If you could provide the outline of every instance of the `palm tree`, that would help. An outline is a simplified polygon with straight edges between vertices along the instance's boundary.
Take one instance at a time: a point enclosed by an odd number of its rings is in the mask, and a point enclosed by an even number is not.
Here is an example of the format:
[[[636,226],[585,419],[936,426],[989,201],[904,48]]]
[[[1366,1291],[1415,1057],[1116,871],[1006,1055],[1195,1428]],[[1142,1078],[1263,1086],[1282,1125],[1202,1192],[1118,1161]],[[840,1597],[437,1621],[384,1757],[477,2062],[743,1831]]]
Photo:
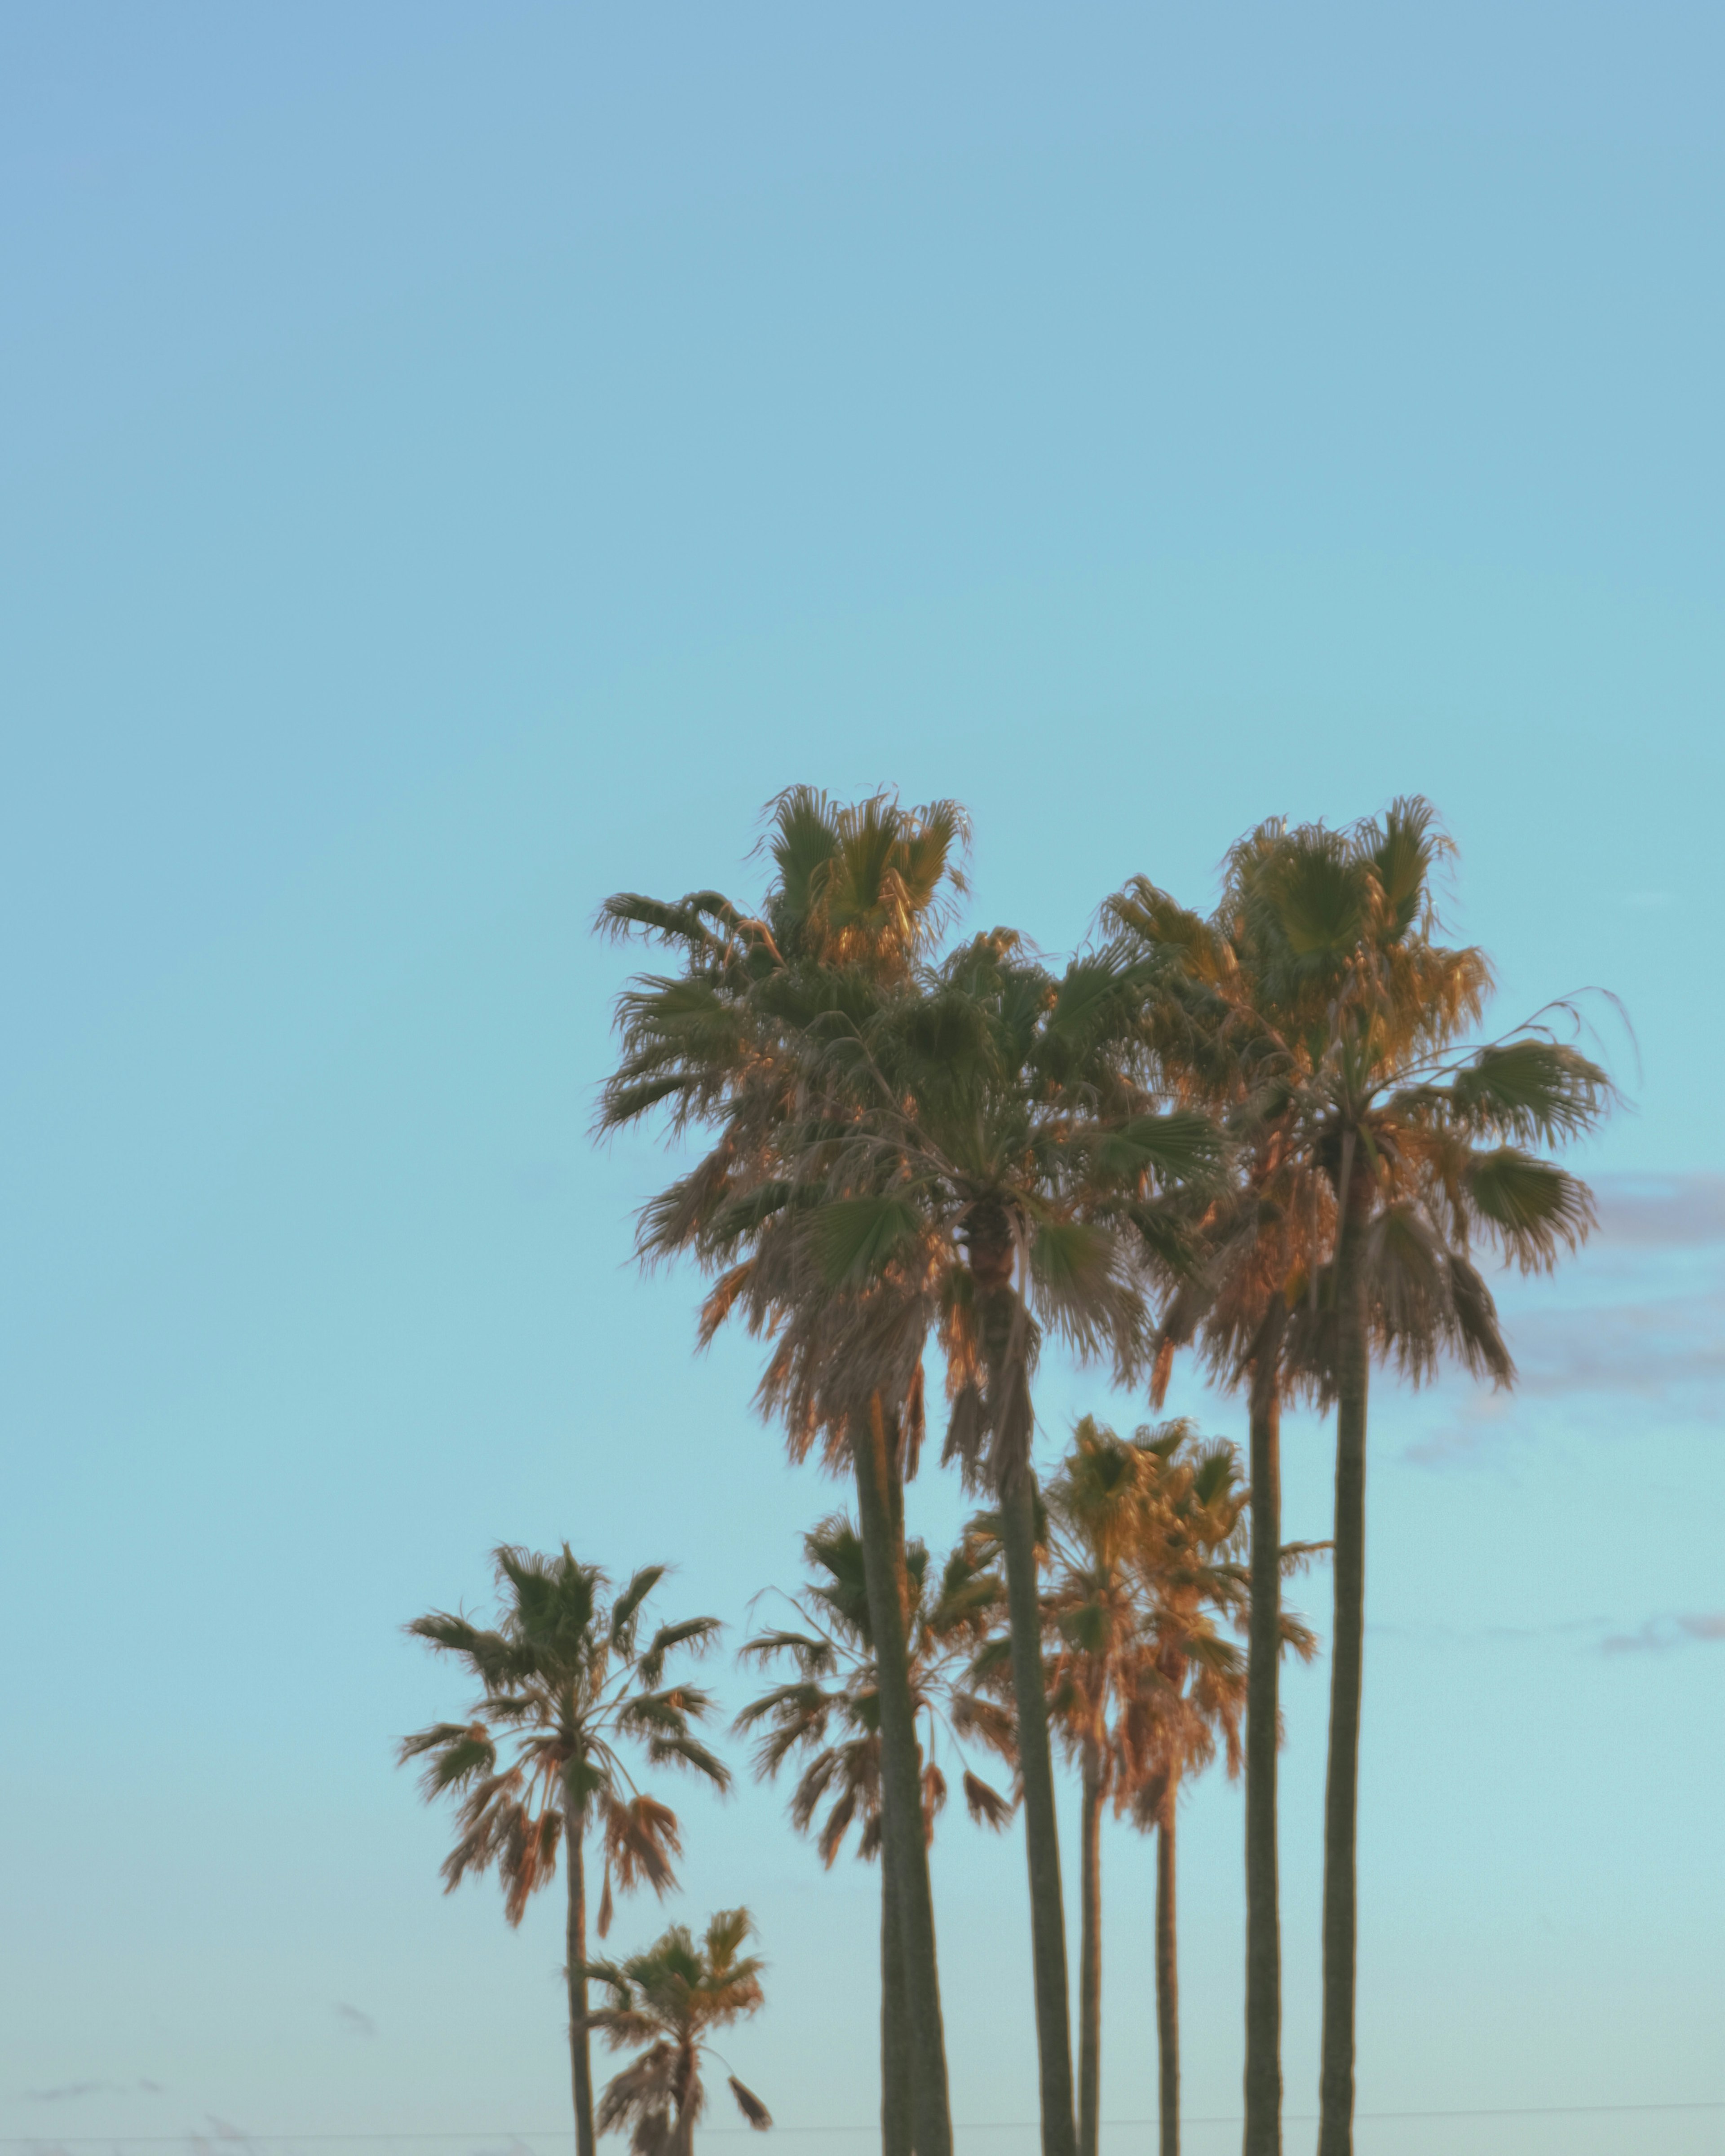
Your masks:
[[[1241,1625],[1249,1619],[1248,1577],[1232,1555],[1245,1497],[1232,1446],[1203,1442],[1186,1419],[1139,1430],[1130,1444],[1086,1416],[1049,1495],[1053,1579],[1044,1603],[1051,1629],[1050,1706],[1085,1789],[1080,2102],[1081,2156],[1095,2156],[1099,2116],[1101,1964],[1100,1825],[1107,1801],[1158,1837],[1156,1943],[1163,2152],[1175,2156],[1178,2144],[1178,2048],[1175,1895],[1175,1815],[1181,1788],[1224,1746],[1230,1773],[1237,1772],[1244,1674],[1238,1650],[1216,1630],[1219,1618]],[[1284,1613],[1283,1643],[1309,1656],[1314,1643],[1303,1624]],[[1307,1553],[1296,1547],[1286,1554],[1291,1567]]]
[[[1605,1072],[1540,1020],[1481,1047],[1464,1045],[1491,986],[1489,963],[1479,949],[1441,945],[1432,880],[1448,847],[1428,803],[1412,798],[1347,830],[1266,824],[1235,850],[1229,896],[1259,993],[1231,1015],[1233,1039],[1253,1084],[1235,1119],[1244,1136],[1274,1131],[1283,1157],[1301,1165],[1307,1265],[1286,1283],[1289,1322],[1283,1366],[1336,1407],[1335,1620],[1326,1804],[1319,2156],[1351,2156],[1353,2090],[1358,1758],[1363,1669],[1365,1466],[1369,1365],[1377,1355],[1416,1383],[1430,1374],[1445,1350],[1502,1385],[1514,1376],[1491,1295],[1473,1259],[1481,1244],[1525,1271],[1548,1270],[1588,1232],[1593,1209],[1587,1187],[1540,1152],[1597,1128],[1615,1097]]]
[[[974,940],[880,1004],[867,1024],[836,1017],[826,1064],[847,1072],[855,1117],[813,1125],[801,1163],[802,1209],[803,1242],[833,1288],[860,1291],[901,1270],[937,1302],[952,1412],[945,1455],[999,1502],[1026,1830],[1044,2156],[1073,2156],[1076,2148],[1065,1943],[1038,1594],[1031,1382],[1042,1322],[1053,1325],[1084,1359],[1106,1355],[1122,1381],[1140,1367],[1149,1340],[1142,1268],[1179,1240],[1163,1194],[1213,1172],[1219,1152],[1213,1125],[1201,1114],[1161,1114],[1140,1047],[1142,983],[1116,951],[1076,958],[1057,979],[1008,931]],[[865,1369],[871,1342],[859,1337],[851,1353]]]
[[[1146,1636],[1140,1578],[1131,1560],[1152,1460],[1139,1447],[1125,1446],[1087,1416],[1076,1425],[1071,1449],[1046,1494],[1049,1525],[1044,1537],[1053,1573],[1043,1604],[1050,1635],[1046,1678],[1050,1717],[1081,1781],[1081,1917],[1077,2139],[1080,2156],[1097,2156],[1100,2117],[1101,1967],[1101,1826],[1105,1807],[1111,1799],[1118,1810],[1156,1769],[1173,1702]]]
[[[886,1856],[882,1830],[880,1702],[861,1540],[850,1522],[835,1515],[804,1537],[804,1553],[815,1583],[792,1604],[805,1629],[773,1628],[747,1641],[739,1656],[762,1665],[789,1662],[795,1676],[747,1706],[736,1718],[737,1732],[761,1731],[756,1754],[757,1774],[772,1779],[793,1754],[806,1761],[790,1800],[791,1820],[799,1832],[815,1832],[822,1861],[830,1868],[855,1825],[863,1860]],[[998,1584],[977,1556],[961,1545],[932,1582],[926,1545],[914,1540],[905,1553],[910,1593],[910,1685],[918,1720],[925,1731],[921,1779],[925,1839],[930,1839],[948,1789],[937,1756],[942,1731],[958,1756],[966,1806],[977,1821],[999,1830],[1010,1817],[1011,1805],[963,1758],[965,1738],[978,1741],[1009,1762],[1014,1749],[1010,1715],[997,1700],[965,1682],[968,1665],[993,1627],[999,1599]],[[902,2056],[906,2005],[896,1897],[891,1891],[887,1858],[883,1863],[881,1933],[882,2129],[886,2156],[907,2156],[913,2139],[910,2108],[894,2064]]]
[[[1188,911],[1142,876],[1105,905],[1102,919],[1152,970],[1147,1026],[1163,1078],[1178,1099],[1232,1126],[1234,1177],[1193,1223],[1192,1246],[1158,1327],[1151,1403],[1163,1404],[1174,1350],[1199,1337],[1212,1376],[1229,1388],[1245,1387],[1248,1396],[1250,1584],[1245,1751],[1245,1821],[1246,1914],[1244,2156],[1281,2156],[1281,2070],[1277,1799],[1280,1657],[1287,1641],[1280,1612],[1281,1578],[1290,1558],[1281,1539],[1280,1436],[1289,1284],[1312,1270],[1312,1227],[1327,1197],[1316,1165],[1288,1142],[1292,1112],[1264,1096],[1260,1084],[1281,1018],[1250,934],[1243,892],[1272,834],[1260,831],[1232,850],[1223,903],[1208,921]]]
[[[638,2056],[606,2086],[598,2112],[600,2131],[629,2130],[634,2156],[692,2156],[694,2128],[706,2106],[701,2067],[710,2031],[754,2015],[763,2003],[759,1979],[763,1963],[738,1951],[752,1928],[747,1911],[737,1909],[715,1914],[700,1945],[685,1926],[672,1926],[653,1946],[621,1964],[591,1964],[586,1974],[609,1988],[614,2003],[588,2017],[614,2051],[641,2046]],[[732,2073],[728,2085],[748,2126],[764,2132],[773,2123],[766,2106]]]
[[[577,2156],[593,2156],[594,2127],[586,1994],[587,1910],[583,1843],[590,1830],[600,1835],[604,1878],[596,1928],[603,1938],[611,1924],[614,1882],[624,1892],[647,1884],[660,1897],[675,1883],[673,1861],[681,1851],[675,1813],[634,1784],[621,1753],[631,1747],[651,1766],[690,1769],[720,1791],[729,1787],[729,1771],[692,1733],[711,1709],[708,1694],[686,1683],[667,1683],[666,1664],[680,1650],[701,1653],[722,1629],[711,1616],[660,1626],[642,1643],[643,1609],[666,1568],[645,1567],[612,1599],[604,1573],[575,1560],[567,1543],[554,1558],[506,1546],[493,1553],[502,1606],[495,1626],[484,1629],[462,1615],[438,1611],[413,1620],[405,1630],[464,1665],[480,1688],[468,1722],[435,1724],[402,1741],[399,1760],[426,1759],[421,1786],[428,1802],[446,1794],[459,1800],[459,1838],[442,1868],[447,1892],[495,1863],[505,1889],[507,1921],[518,1926],[531,1894],[552,1881],[561,1846],[567,1878],[567,1973]]]
[[[908,2025],[893,2078],[912,2091],[920,2156],[950,2156],[951,2129],[932,1899],[921,1821],[915,1709],[910,1691],[901,1483],[915,1468],[922,1424],[921,1352],[931,1319],[927,1282],[913,1262],[891,1267],[859,1291],[839,1292],[807,1261],[793,1161],[810,1117],[843,1110],[819,1073],[815,1043],[834,1022],[855,1027],[906,978],[963,891],[966,819],[949,801],[906,809],[886,793],[847,807],[799,787],[772,803],[766,847],[775,874],[758,913],[749,915],[711,890],[670,903],[621,893],[601,907],[599,927],[614,936],[647,935],[675,956],[675,973],[638,978],[618,1000],[622,1055],[603,1092],[598,1127],[612,1133],[662,1111],[675,1136],[701,1127],[714,1141],[696,1167],[643,1209],[637,1250],[647,1264],[687,1252],[719,1276],[701,1314],[702,1345],[733,1311],[776,1342],[758,1404],[784,1420],[793,1458],[820,1445],[829,1465],[848,1464],[855,1476],[879,1681],[885,1873],[898,1906]]]
[[[1183,1420],[1138,1437],[1157,1462],[1133,1553],[1145,1594],[1147,1644],[1170,1697],[1156,1769],[1133,1793],[1137,1821],[1157,1834],[1156,1951],[1161,2156],[1178,2156],[1179,2143],[1179,2053],[1176,1897],[1176,1830],[1178,1800],[1187,1781],[1209,1764],[1221,1745],[1230,1779],[1239,1774],[1242,1761],[1239,1722],[1246,1703],[1246,1669],[1238,1650],[1217,1633],[1215,1618],[1224,1614],[1250,1635],[1250,1573],[1234,1559],[1247,1492],[1238,1481],[1238,1456],[1231,1445],[1203,1442]],[[1302,1623],[1278,1604],[1278,1646],[1310,1658],[1316,1644]],[[1283,1569],[1302,1562],[1307,1553],[1296,1547],[1283,1553]]]

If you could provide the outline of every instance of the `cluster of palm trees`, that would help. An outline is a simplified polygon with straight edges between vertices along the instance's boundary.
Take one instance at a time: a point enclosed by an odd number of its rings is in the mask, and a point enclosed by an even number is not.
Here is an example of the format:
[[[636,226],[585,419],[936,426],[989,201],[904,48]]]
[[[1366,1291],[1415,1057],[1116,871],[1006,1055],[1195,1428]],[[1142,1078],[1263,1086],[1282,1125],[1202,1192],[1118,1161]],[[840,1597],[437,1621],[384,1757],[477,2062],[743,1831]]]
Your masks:
[[[793,1680],[745,1712],[767,1771],[806,1754],[792,1810],[835,1851],[853,1822],[882,1861],[883,2131],[889,2150],[949,2156],[952,2133],[927,1846],[942,1791],[936,1733],[1010,1760],[1025,1824],[1044,2156],[1094,2156],[1100,2020],[1100,1818],[1111,1802],[1159,1835],[1163,2149],[1178,2134],[1173,1939],[1174,1808],[1180,1784],[1219,1747],[1246,1782],[1246,2156],[1281,2147],[1276,1807],[1279,1658],[1313,1643],[1281,1605],[1282,1574],[1305,1553],[1281,1542],[1277,1444],[1284,1399],[1334,1406],[1337,1433],[1332,1695],[1325,1816],[1320,2156],[1352,2150],[1356,1792],[1362,1671],[1367,1404],[1374,1359],[1420,1379],[1446,1351],[1502,1383],[1513,1373],[1479,1256],[1545,1269],[1587,1231],[1589,1194],[1548,1152],[1599,1123],[1614,1097],[1606,1074],[1545,1021],[1471,1045],[1491,980],[1482,953],[1443,944],[1433,891],[1445,842],[1420,800],[1347,829],[1266,823],[1231,850],[1217,910],[1200,917],[1140,877],[1103,903],[1092,944],[1058,970],[1004,928],[942,947],[964,888],[965,819],[954,803],[840,803],[798,788],[769,810],[770,887],[752,911],[711,890],[669,901],[620,894],[600,909],[606,932],[656,941],[667,959],[619,998],[619,1060],[601,1096],[603,1133],[660,1117],[704,1144],[694,1167],[643,1209],[637,1245],[644,1261],[690,1255],[711,1276],[700,1337],[737,1316],[769,1346],[757,1400],[800,1459],[814,1451],[853,1481],[856,1517],[817,1531],[797,1625],[749,1643],[757,1660],[784,1658]],[[608,1887],[667,1879],[675,1822],[624,1783],[618,1740],[721,1782],[726,1770],[694,1738],[707,1696],[665,1679],[665,1656],[711,1638],[709,1619],[639,1639],[644,1574],[603,1609],[603,1579],[564,1559],[499,1556],[513,1612],[495,1635],[439,1616],[417,1628],[474,1666],[485,1711],[409,1741],[464,1805],[449,1876],[495,1858],[517,1908],[565,1842],[571,1868],[570,2006],[580,2156],[592,2147],[586,2028],[643,2030],[588,2015],[579,1852],[587,1832],[603,1838]],[[1123,1441],[1089,1424],[1045,1493],[1033,1468],[1034,1379],[1047,1336],[1160,1405],[1181,1348],[1247,1403],[1248,1464],[1173,1425]],[[942,1454],[983,1507],[937,1584],[905,1529],[903,1494],[924,1444],[928,1350],[943,1368],[948,1410]],[[1079,2056],[1075,2076],[1053,1761],[1057,1743],[1076,1763],[1084,1810]],[[517,1573],[548,1609],[567,1594],[569,1666],[535,1706],[517,1686],[550,1616],[524,1614]],[[685,2116],[670,2095],[631,2113],[644,2156]],[[1007,1800],[965,1766],[970,1809],[992,1820]],[[495,1730],[522,1731],[513,1764],[499,1768]]]

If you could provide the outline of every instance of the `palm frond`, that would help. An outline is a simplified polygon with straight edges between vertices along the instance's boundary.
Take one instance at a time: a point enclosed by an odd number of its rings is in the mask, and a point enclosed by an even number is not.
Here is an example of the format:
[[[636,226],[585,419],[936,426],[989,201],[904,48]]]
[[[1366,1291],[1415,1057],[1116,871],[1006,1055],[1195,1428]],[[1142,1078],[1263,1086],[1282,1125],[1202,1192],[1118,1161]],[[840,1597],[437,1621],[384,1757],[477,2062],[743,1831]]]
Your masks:
[[[1613,1096],[1611,1082],[1604,1070],[1568,1045],[1530,1034],[1482,1049],[1455,1075],[1448,1089],[1449,1103],[1466,1127],[1521,1144],[1556,1144],[1586,1133],[1596,1126]]]
[[[765,2104],[733,2075],[727,2082],[739,2109],[749,2126],[758,2132],[772,2128],[773,2119]]]
[[[919,1224],[916,1209],[901,1197],[886,1196],[834,1199],[822,1207],[815,1217],[815,1243],[824,1279],[830,1287],[856,1287],[878,1276],[915,1235]]]
[[[613,1795],[605,1803],[603,1833],[608,1865],[614,1872],[619,1887],[627,1893],[645,1884],[660,1898],[675,1884],[673,1861],[681,1854],[679,1822],[674,1812],[647,1794],[639,1794],[626,1800]]]
[[[1553,1163],[1510,1146],[1471,1157],[1466,1176],[1466,1197],[1475,1220],[1523,1272],[1551,1270],[1562,1250],[1574,1250],[1585,1238],[1595,1219],[1592,1197],[1585,1184]]]
[[[963,1776],[963,1788],[968,1811],[973,1820],[996,1831],[1003,1831],[1010,1821],[1014,1808],[1011,1803],[973,1772],[966,1768]]]
[[[632,1637],[632,1629],[642,1604],[666,1574],[668,1568],[663,1565],[651,1565],[637,1571],[612,1607],[609,1628],[609,1640],[614,1650],[623,1646]]]

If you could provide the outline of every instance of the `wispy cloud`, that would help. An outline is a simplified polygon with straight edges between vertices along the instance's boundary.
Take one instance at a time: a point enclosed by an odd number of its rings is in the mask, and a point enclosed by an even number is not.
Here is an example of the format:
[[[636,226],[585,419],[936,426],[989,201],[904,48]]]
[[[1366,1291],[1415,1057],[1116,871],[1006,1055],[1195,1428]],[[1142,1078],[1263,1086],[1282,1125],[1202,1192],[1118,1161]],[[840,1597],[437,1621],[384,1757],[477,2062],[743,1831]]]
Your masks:
[[[1512,1337],[1519,1371],[1517,1390],[1522,1394],[1609,1394],[1645,1400],[1671,1398],[1687,1388],[1716,1388],[1725,1377],[1725,1287],[1554,1311],[1522,1312],[1512,1321]],[[1711,1416],[1720,1410],[1717,1400],[1707,1403]]]
[[[1600,1641],[1600,1651],[1608,1656],[1668,1652],[1690,1640],[1711,1642],[1725,1641],[1725,1612],[1683,1613],[1648,1620],[1636,1632],[1609,1635]]]
[[[161,2085],[144,2076],[126,2082],[106,2080],[85,2080],[42,2088],[27,2088],[21,2092],[24,2100],[42,2102],[64,2102],[100,2094],[161,2093]]]
[[[1725,1176],[1697,1173],[1662,1175],[1613,1174],[1595,1178],[1594,1186],[1599,1205],[1599,1245],[1608,1248],[1687,1249],[1725,1243]]]
[[[1553,1283],[1504,1281],[1500,1290],[1506,1328],[1517,1368],[1517,1383],[1509,1394],[1447,1385],[1448,1419],[1418,1436],[1405,1457],[1430,1467],[1461,1466],[1489,1459],[1509,1433],[1526,1434],[1532,1426],[1523,1411],[1529,1403],[1558,1400],[1595,1424],[1615,1419],[1630,1423],[1656,1409],[1693,1422],[1725,1419],[1725,1175],[1607,1176],[1598,1179],[1599,1229],[1584,1258]]]
[[[374,2038],[377,2034],[377,2025],[372,2017],[351,2004],[338,2001],[332,2010],[342,2026],[352,2034],[367,2038]]]

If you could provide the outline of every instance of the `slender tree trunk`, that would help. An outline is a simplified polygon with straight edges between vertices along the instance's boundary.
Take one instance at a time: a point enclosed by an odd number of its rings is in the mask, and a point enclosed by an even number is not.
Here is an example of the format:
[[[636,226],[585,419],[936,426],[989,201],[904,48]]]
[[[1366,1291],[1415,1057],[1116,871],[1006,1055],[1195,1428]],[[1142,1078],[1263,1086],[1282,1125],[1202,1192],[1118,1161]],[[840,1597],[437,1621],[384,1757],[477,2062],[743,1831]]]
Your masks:
[[[1322,1930],[1322,1999],[1318,2156],[1352,2156],[1355,2017],[1358,1764],[1363,1674],[1366,1444],[1369,1351],[1364,1311],[1363,1224],[1346,1202],[1338,1204],[1343,1243],[1337,1260],[1337,1462],[1333,1556],[1332,1668],[1326,1793]]]
[[[1103,1803],[1101,1777],[1097,1762],[1087,1757],[1083,1768],[1081,1846],[1081,1913],[1078,2133],[1079,2156],[1097,2156],[1099,2133],[1101,1974],[1100,1838]]]
[[[1000,1505],[1007,1583],[1011,1651],[1031,1905],[1034,1977],[1040,2066],[1043,2156],[1076,2156],[1065,1941],[1052,1763],[1045,1700],[1034,1527],[1035,1479],[1027,1461],[1009,1476]]]
[[[563,1810],[564,1855],[567,1892],[566,1948],[572,2089],[577,2156],[594,2156],[593,2102],[588,2013],[584,1856],[584,1811],[565,1791]]]
[[[1158,1832],[1155,1928],[1155,1954],[1159,2074],[1159,2156],[1178,2156],[1180,2129],[1180,2077],[1178,1990],[1175,1820],[1178,1784],[1171,1780]]]
[[[1281,2076],[1277,1801],[1281,1593],[1280,1351],[1286,1312],[1281,1296],[1275,1295],[1255,1344],[1250,1405],[1250,1589],[1245,1775],[1246,1928],[1244,2156],[1281,2156]]]
[[[672,2135],[670,2156],[693,2156],[696,2107],[694,2099],[698,2082],[699,2061],[691,2050],[685,2053],[681,2063],[675,2122]]]
[[[850,1421],[880,1716],[883,1841],[890,1848],[898,1905],[910,2052],[901,2076],[911,2086],[914,2143],[919,2156],[951,2156],[952,2133],[932,1897],[920,1788],[921,1764],[909,1674],[906,1588],[902,1540],[894,1529],[896,1507],[891,1488],[892,1463],[878,1399]]]
[[[906,1970],[900,1919],[900,1897],[891,1851],[883,1838],[881,1852],[880,2007],[882,2156],[910,2156],[913,2148],[911,2088],[908,2066],[910,2051],[906,1995]]]

